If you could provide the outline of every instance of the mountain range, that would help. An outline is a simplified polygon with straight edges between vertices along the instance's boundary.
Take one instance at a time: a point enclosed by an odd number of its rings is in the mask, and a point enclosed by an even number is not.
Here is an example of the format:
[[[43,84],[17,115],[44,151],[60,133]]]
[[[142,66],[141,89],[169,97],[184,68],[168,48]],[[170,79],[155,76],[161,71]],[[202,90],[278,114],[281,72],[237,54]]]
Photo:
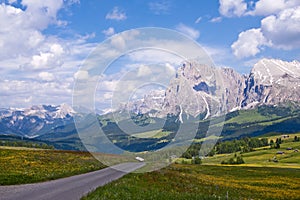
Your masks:
[[[99,117],[99,123],[109,134],[113,134],[110,129],[116,130],[122,139],[127,138],[126,134],[117,128],[117,122],[112,117],[116,118],[124,112],[131,112],[136,124],[142,125],[146,122],[161,124],[161,119],[173,116],[177,119],[172,121],[162,129],[171,133],[174,129],[166,127],[176,127],[176,120],[182,122],[189,116],[204,120],[209,117],[218,118],[218,116],[227,115],[223,135],[229,138],[233,135],[239,137],[243,133],[256,135],[274,131],[281,127],[292,126],[297,123],[292,131],[298,131],[299,112],[294,110],[299,110],[300,92],[300,63],[296,61],[289,62],[273,59],[263,59],[256,63],[248,75],[242,75],[230,68],[217,68],[200,64],[195,61],[189,61],[182,63],[166,90],[151,91],[141,99],[133,101],[121,106],[114,114],[108,113]],[[82,148],[74,122],[74,116],[79,114],[66,104],[56,106],[52,105],[41,105],[23,109],[10,108],[6,109],[0,109],[0,135],[13,135],[45,141],[55,144],[57,148],[70,149]],[[258,121],[239,123],[239,115],[248,111],[251,115],[263,118],[262,125],[257,125]],[[200,138],[204,135],[205,129],[199,130],[197,137]],[[119,121],[129,120],[119,117]],[[238,122],[232,121],[232,115]],[[234,124],[239,129],[232,128]],[[157,138],[151,142],[158,142]],[[264,127],[266,123],[270,126]],[[154,119],[149,121],[149,117]],[[255,128],[251,129],[252,124]]]
[[[256,63],[248,75],[242,75],[238,73],[233,69],[229,68],[217,68],[205,65],[202,65],[195,61],[184,62],[178,70],[175,78],[171,80],[169,87],[164,92],[152,92],[144,97],[144,99],[129,103],[123,108],[132,112],[144,114],[149,113],[153,116],[158,117],[163,117],[169,114],[179,115],[183,113],[195,116],[204,114],[206,118],[210,116],[216,116],[240,109],[250,109],[262,105],[276,105],[280,103],[293,102],[300,102],[300,63],[297,61],[289,62],[273,59],[263,59]]]
[[[27,137],[32,138],[39,136],[46,133],[55,128],[69,123],[73,123],[73,116],[75,112],[68,104],[63,104],[58,106],[50,105],[45,105],[33,106],[29,108],[21,109],[12,108],[8,109],[0,109],[0,126],[1,134],[13,134]]]

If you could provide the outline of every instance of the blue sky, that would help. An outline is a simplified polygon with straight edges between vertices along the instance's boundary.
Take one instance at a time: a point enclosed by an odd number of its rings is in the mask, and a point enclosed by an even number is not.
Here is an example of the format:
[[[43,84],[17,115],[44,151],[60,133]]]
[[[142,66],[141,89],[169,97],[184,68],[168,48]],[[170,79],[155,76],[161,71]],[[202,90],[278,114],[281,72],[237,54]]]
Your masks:
[[[274,58],[289,61],[300,60],[300,0],[200,0],[192,0],[188,1],[180,0],[132,0],[128,1],[118,0],[113,1],[95,0],[0,0],[0,70],[2,75],[0,81],[1,102],[0,107],[26,107],[33,104],[56,104],[72,102],[72,94],[75,78],[79,76],[88,76],[88,74],[80,73],[80,66],[97,45],[114,34],[131,29],[145,27],[159,27],[171,29],[184,33],[198,42],[212,58],[217,66],[226,66],[234,68],[241,73],[248,73],[253,65],[261,58]],[[107,78],[107,87],[112,87],[112,77],[110,77],[111,83]]]

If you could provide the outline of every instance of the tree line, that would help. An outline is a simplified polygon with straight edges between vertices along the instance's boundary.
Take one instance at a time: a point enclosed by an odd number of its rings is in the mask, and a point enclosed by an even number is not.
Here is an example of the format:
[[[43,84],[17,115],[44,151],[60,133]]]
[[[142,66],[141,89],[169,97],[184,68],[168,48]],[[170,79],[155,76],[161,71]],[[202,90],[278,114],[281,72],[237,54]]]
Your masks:
[[[253,151],[254,148],[262,147],[270,145],[267,138],[260,138],[262,139],[254,138],[250,138],[246,137],[239,140],[225,141],[221,141],[217,142],[215,146],[210,149],[212,150],[208,152],[205,156],[212,156],[216,154],[220,154],[229,153],[239,152],[243,153]],[[203,143],[193,143],[188,149],[185,153],[183,153],[181,157],[189,159],[193,157],[199,157],[199,152],[201,148],[202,144]]]
[[[24,141],[11,141],[4,140],[0,141],[0,146],[4,146],[21,147],[33,148],[50,149],[54,149],[54,147],[50,145],[43,143],[39,143]]]

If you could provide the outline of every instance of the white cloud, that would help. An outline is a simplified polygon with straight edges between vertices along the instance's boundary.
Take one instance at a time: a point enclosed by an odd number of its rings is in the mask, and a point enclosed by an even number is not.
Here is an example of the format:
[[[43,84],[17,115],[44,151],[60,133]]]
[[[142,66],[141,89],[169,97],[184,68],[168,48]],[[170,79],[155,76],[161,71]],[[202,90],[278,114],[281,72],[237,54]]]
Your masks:
[[[55,23],[56,21],[57,12],[62,8],[63,4],[63,0],[59,0],[55,1],[51,0],[35,1],[37,0],[22,0],[22,4],[27,7],[26,12],[25,10],[27,17],[27,22],[31,24],[30,25],[42,30],[46,28],[51,23]]]
[[[87,71],[80,70],[78,71],[74,74],[74,78],[78,80],[85,80],[89,79],[89,75],[88,71]]]
[[[54,1],[50,0],[40,1],[28,0],[18,1],[17,5],[22,3],[23,9],[15,8],[16,4],[12,4],[4,3],[0,4],[0,25],[1,29],[0,34],[0,70],[3,78],[0,81],[0,88],[1,98],[0,107],[17,106],[26,107],[35,104],[60,104],[64,102],[71,104],[72,98],[72,91],[74,79],[74,74],[88,54],[94,49],[97,44],[87,43],[88,39],[94,36],[94,34],[84,36],[76,35],[72,38],[64,39],[56,35],[44,34],[44,30],[51,25],[56,26],[66,24],[59,19],[57,13],[62,9],[67,9],[67,6],[80,1],[76,0],[60,0]]]
[[[53,74],[48,72],[40,72],[39,75],[38,75],[41,80],[46,81],[53,81],[55,78]]]
[[[149,4],[148,3],[149,7],[149,8],[153,13],[157,15],[164,14],[168,14],[171,6],[170,2],[165,0],[161,0],[163,1],[151,2]]]
[[[237,41],[232,44],[231,46],[235,56],[242,58],[251,56],[255,56],[264,46],[270,47],[276,49],[283,49],[285,50],[296,49],[300,47],[300,6],[297,7],[285,9],[281,11],[277,14],[271,15],[266,17],[261,20],[261,28],[247,30],[240,33]]]
[[[215,17],[211,19],[210,22],[215,23],[221,22],[222,21],[222,17]]]
[[[261,21],[261,27],[262,31],[266,38],[272,42],[272,46],[273,48],[282,49],[292,49],[299,48],[300,46],[300,6],[297,6],[299,7],[286,9],[281,12],[277,15],[272,15],[265,18]]]
[[[118,49],[125,49],[126,45],[125,39],[120,35],[115,36],[113,39],[112,37],[111,44],[112,46],[117,48]]]
[[[108,37],[115,34],[115,31],[113,27],[109,27],[108,29],[102,31],[103,34],[107,37]]]
[[[108,13],[107,12],[106,19],[121,21],[127,19],[126,13],[122,11],[117,7],[114,7],[113,10]]]
[[[52,68],[59,67],[63,64],[62,57],[64,51],[61,45],[56,43],[50,45],[48,51],[44,52],[41,52],[37,55],[32,56],[32,59],[29,65],[27,65],[27,67],[31,67],[34,69],[48,69]]]
[[[247,12],[248,15],[258,15],[267,16],[272,14],[276,14],[283,10],[290,8],[293,8],[300,5],[300,1],[298,0],[275,0],[277,1],[271,0],[260,0],[255,3],[254,8],[253,10]]]
[[[241,16],[246,13],[247,7],[247,3],[244,2],[244,0],[219,0],[220,5],[219,10],[220,14],[227,17]]]
[[[203,17],[199,17],[195,20],[195,24],[197,24],[201,22],[202,18]]]
[[[128,41],[132,40],[137,36],[139,35],[139,31],[135,30],[131,30],[129,31],[123,32],[119,34],[114,36],[111,40],[111,44],[112,46],[117,48],[118,49],[125,49],[126,47],[126,41]]]
[[[246,15],[259,16],[267,16],[261,20],[261,27],[247,30],[240,33],[237,41],[233,43],[231,47],[234,53],[234,55],[240,58],[254,56],[260,52],[263,47],[268,47],[278,49],[290,50],[299,48],[300,44],[300,0],[279,0],[275,1],[271,0],[260,0],[256,2],[252,1],[248,3],[248,12],[247,9],[247,4],[242,0],[235,1],[233,0],[220,0],[220,6],[219,10],[222,15],[229,17]]]
[[[20,56],[30,57],[35,54],[36,55],[40,55],[40,52],[46,53],[42,51],[53,42],[51,38],[43,34],[42,31],[52,24],[56,24],[59,20],[57,20],[56,16],[59,10],[63,8],[63,0],[52,1],[52,0],[39,1],[27,0],[23,0],[21,5],[26,6],[26,9],[22,10],[11,5],[5,4],[0,4],[0,24],[1,29],[0,36],[0,49],[5,48],[5,51],[0,51],[0,59],[6,59],[17,58]]]
[[[261,33],[261,29],[251,29],[240,33],[237,41],[232,44],[231,47],[235,56],[239,58],[250,57],[248,56],[253,56],[260,52],[260,49],[262,46],[267,44],[267,42],[262,32]]]
[[[116,88],[118,84],[119,83],[117,79],[115,80],[103,80],[99,81],[99,83],[97,89],[98,90],[100,91],[113,92]]]
[[[277,14],[282,11],[289,8],[294,8],[298,6],[300,6],[300,1],[298,0],[259,0],[255,1],[237,0],[219,0],[220,8],[219,6],[219,11],[221,15],[228,17],[239,17],[248,15],[255,16],[268,16],[273,14]]]
[[[260,0],[255,4],[255,8],[254,10],[249,12],[248,14],[253,15],[267,15],[276,13],[281,10],[285,7],[285,0],[275,0],[277,1],[271,0]]]
[[[192,39],[197,40],[199,37],[200,36],[200,32],[197,30],[184,24],[180,23],[180,24],[176,26],[176,29],[181,32],[191,37]]]
[[[46,82],[34,81],[12,80],[4,80],[0,82],[1,94],[1,98],[0,107],[6,107],[10,106],[15,107],[28,107],[33,105],[48,104],[61,104],[62,102],[66,102],[70,103],[71,99],[72,92],[72,88],[69,82]]]

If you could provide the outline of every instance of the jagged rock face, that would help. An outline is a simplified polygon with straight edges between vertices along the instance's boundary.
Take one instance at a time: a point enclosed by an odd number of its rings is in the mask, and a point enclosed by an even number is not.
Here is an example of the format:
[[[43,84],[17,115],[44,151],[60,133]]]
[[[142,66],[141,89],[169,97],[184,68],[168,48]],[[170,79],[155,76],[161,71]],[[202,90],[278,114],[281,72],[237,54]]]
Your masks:
[[[182,65],[178,70],[176,76],[171,81],[166,91],[152,91],[142,99],[132,102],[127,103],[124,107],[125,109],[135,113],[147,113],[151,116],[164,117],[168,114],[178,115],[184,113],[194,116],[201,114],[205,117],[221,114],[239,106],[243,96],[243,90],[245,86],[245,78],[230,68],[224,68],[222,69],[200,64],[195,61],[190,61],[182,64]]]
[[[165,112],[172,113],[183,111],[194,116],[196,116],[202,113],[206,113],[207,116],[220,114],[239,106],[242,97],[242,93],[244,86],[244,78],[232,69],[226,68],[221,69],[199,64],[196,62],[187,62],[179,69],[175,79],[171,83],[166,92],[166,97],[164,107]]]
[[[138,114],[142,113],[143,114],[147,113],[152,117],[158,116],[158,112],[160,112],[165,99],[165,91],[163,90],[153,90],[146,94],[143,99],[139,99],[135,101],[128,102],[124,107],[123,109],[128,110],[133,113]]]
[[[221,71],[222,71],[223,87],[225,90],[223,93],[225,97],[222,101],[223,105],[226,106],[226,110],[222,111],[229,112],[240,108],[241,101],[243,100],[243,92],[246,84],[245,83],[246,77],[240,74],[231,68],[222,68]]]
[[[241,104],[244,109],[251,108],[258,105],[265,104],[270,105],[274,105],[285,102],[292,101],[299,102],[300,98],[300,63],[297,61],[289,62],[285,62],[280,60],[270,59],[263,59],[256,64],[255,64],[249,76],[246,81],[246,86],[243,93],[244,99]]]
[[[234,70],[230,68],[216,68],[200,64],[195,61],[185,62],[178,70],[175,78],[171,80],[169,86],[164,93],[162,90],[159,94],[154,92],[148,95],[146,95],[144,99],[128,104],[127,109],[139,113],[151,113],[151,116],[156,116],[163,117],[169,114],[179,115],[183,112],[194,116],[205,113],[206,117],[222,114],[238,109],[248,109],[262,104],[271,105],[292,101],[296,102],[300,102],[300,64],[298,61],[286,62],[280,60],[268,59],[264,59],[255,64],[249,76],[239,74]]]

